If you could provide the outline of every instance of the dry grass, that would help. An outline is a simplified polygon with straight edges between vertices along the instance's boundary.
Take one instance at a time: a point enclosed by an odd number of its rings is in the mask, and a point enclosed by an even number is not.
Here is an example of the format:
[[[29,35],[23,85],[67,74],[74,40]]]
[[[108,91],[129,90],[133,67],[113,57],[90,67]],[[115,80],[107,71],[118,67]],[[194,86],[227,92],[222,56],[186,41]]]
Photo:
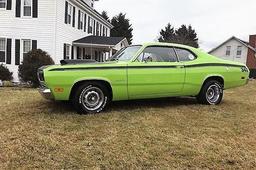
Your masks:
[[[114,103],[105,113],[96,115],[78,115],[68,104],[48,102],[41,98],[35,89],[0,88],[0,169],[32,169],[36,168],[43,169],[160,169],[176,168],[181,169],[208,169],[256,169],[256,81],[245,87],[226,91],[225,101],[219,106],[204,106],[196,104],[195,99],[174,99],[122,102]]]

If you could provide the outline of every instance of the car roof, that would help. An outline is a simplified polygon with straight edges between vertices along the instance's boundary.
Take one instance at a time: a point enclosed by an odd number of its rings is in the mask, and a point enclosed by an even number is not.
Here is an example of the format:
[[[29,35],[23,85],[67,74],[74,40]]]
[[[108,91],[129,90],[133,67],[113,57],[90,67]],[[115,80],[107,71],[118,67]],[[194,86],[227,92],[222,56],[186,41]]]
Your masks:
[[[165,46],[178,47],[182,48],[191,49],[191,50],[196,49],[196,48],[189,46],[180,44],[172,43],[158,42],[150,42],[146,43],[143,43],[142,46]]]

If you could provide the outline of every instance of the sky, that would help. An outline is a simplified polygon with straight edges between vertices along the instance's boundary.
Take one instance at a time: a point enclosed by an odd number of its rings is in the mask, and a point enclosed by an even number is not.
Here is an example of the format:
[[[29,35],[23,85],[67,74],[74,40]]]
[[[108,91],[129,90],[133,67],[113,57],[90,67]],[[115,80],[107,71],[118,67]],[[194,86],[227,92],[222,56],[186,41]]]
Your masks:
[[[133,33],[133,44],[140,44],[146,42],[156,41],[159,34],[160,30],[170,23],[176,28],[183,24],[190,25],[196,30],[199,40],[200,48],[206,51],[210,50],[226,40],[232,36],[235,36],[248,42],[250,34],[256,34],[256,0],[100,0],[95,3],[95,9],[101,13],[104,9],[111,18],[121,12],[126,13],[127,18],[129,18],[134,30]]]

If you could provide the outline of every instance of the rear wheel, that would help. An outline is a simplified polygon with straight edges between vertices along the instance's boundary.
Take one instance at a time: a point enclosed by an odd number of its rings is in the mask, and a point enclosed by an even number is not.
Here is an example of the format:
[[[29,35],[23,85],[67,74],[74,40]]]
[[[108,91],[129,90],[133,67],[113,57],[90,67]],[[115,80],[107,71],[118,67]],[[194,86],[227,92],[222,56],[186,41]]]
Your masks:
[[[103,109],[104,110],[106,106],[110,99],[109,94],[106,87],[100,83],[94,82],[87,82],[89,83],[85,83],[77,88],[72,98],[72,103],[75,108],[78,112],[78,113],[85,114],[87,113],[90,114],[100,113]]]
[[[202,104],[212,105],[216,105],[220,104],[223,98],[223,85],[219,82],[215,80],[211,80],[207,82],[206,82],[203,86],[198,96],[197,97],[198,102]]]

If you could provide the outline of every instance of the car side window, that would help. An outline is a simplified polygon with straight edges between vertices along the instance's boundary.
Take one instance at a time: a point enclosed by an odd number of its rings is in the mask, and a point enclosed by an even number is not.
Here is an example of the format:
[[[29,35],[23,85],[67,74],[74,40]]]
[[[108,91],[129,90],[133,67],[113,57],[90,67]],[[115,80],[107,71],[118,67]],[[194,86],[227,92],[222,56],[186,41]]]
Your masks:
[[[192,61],[196,59],[196,56],[194,54],[187,50],[178,48],[175,48],[175,50],[179,59],[179,61]]]
[[[170,47],[147,47],[141,54],[138,58],[137,60],[143,62],[177,62],[177,58],[174,49]]]

